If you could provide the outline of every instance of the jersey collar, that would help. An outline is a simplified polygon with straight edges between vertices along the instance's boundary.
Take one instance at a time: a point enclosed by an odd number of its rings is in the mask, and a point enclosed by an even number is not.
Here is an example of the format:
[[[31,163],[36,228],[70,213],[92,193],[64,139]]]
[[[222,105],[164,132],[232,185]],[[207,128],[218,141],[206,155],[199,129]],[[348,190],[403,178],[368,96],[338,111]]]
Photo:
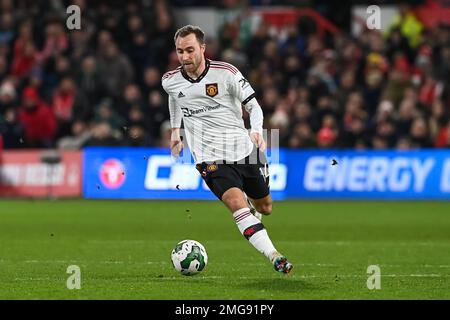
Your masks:
[[[205,59],[205,68],[201,75],[196,79],[191,78],[185,71],[183,67],[181,67],[181,73],[185,79],[192,83],[197,83],[199,82],[205,77],[209,70],[210,66],[210,61],[207,59]]]

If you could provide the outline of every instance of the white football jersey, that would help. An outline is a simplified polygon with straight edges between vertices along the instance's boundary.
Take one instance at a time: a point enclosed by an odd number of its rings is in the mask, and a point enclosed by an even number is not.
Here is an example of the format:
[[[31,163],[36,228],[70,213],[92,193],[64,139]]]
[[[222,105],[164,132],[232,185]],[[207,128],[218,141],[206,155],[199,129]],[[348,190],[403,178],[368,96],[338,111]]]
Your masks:
[[[241,104],[245,104],[255,97],[254,90],[238,69],[232,65],[224,62],[212,61],[207,59],[204,72],[196,79],[191,79],[181,67],[163,74],[162,85],[169,97],[169,108],[176,111],[171,116],[171,126],[176,128],[181,126],[181,119],[176,119],[175,114],[181,109],[187,143],[197,164],[206,161],[237,161],[246,157],[251,153],[253,146],[242,118],[242,109]]]

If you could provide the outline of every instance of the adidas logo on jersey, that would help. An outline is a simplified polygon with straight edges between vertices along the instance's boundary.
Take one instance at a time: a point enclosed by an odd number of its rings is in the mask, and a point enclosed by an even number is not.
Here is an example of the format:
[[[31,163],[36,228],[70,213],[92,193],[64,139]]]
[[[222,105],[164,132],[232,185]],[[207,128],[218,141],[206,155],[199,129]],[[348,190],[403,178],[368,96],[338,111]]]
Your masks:
[[[181,98],[186,96],[180,91],[178,95],[178,98]]]

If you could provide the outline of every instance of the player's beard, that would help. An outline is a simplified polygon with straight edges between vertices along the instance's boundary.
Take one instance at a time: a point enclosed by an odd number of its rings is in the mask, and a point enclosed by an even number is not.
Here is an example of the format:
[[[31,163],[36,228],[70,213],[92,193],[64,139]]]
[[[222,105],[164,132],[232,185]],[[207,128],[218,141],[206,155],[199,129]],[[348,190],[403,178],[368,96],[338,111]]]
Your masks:
[[[183,63],[183,67],[186,72],[193,75],[197,75],[198,77],[197,72],[198,68],[200,67],[201,61],[195,61],[195,58],[194,60],[190,62],[187,64]]]

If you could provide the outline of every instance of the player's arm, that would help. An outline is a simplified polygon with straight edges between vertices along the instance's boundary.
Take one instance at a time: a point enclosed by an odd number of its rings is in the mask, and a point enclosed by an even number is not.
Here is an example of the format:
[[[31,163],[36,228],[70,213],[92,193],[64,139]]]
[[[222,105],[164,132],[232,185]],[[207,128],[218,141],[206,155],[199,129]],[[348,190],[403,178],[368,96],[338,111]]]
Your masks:
[[[176,104],[175,100],[169,94],[169,99],[168,101],[170,118],[171,128],[171,139],[170,143],[171,153],[174,157],[178,157],[183,149],[183,146],[180,134],[181,123],[182,117],[182,112],[180,108]]]
[[[182,111],[180,107],[176,105],[176,100],[171,96],[169,91],[167,87],[167,80],[165,76],[163,76],[161,82],[162,86],[164,90],[168,95],[168,105],[170,118],[171,128],[171,139],[170,143],[171,153],[174,157],[178,157],[183,149],[183,146],[180,134],[181,123],[182,119]]]
[[[266,143],[263,137],[263,113],[261,108],[255,97],[254,97],[244,105],[245,110],[246,109],[250,116],[250,127],[251,125],[250,137],[253,143],[263,152],[266,148]]]
[[[266,142],[265,142],[262,134],[263,132],[263,113],[261,108],[255,97],[256,96],[254,91],[247,79],[238,71],[231,80],[230,88],[232,92],[242,104],[249,114],[250,116],[250,124],[251,128],[250,135],[251,141],[262,151],[264,151],[266,147]]]

